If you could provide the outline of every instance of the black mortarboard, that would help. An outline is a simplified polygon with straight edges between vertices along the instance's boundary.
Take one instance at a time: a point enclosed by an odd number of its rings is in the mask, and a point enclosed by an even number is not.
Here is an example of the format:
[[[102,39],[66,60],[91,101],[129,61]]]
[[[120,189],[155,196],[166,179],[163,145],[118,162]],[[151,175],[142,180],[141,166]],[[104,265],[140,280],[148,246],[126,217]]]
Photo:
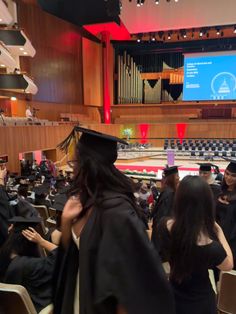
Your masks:
[[[14,225],[14,231],[20,231],[28,228],[31,227],[35,228],[37,225],[41,223],[42,219],[41,217],[34,217],[26,218],[19,216],[15,216],[8,220],[9,222],[10,223]]]
[[[222,157],[223,159],[230,162],[227,167],[226,170],[230,171],[228,172],[236,173],[236,159],[232,159],[225,157],[226,158]]]
[[[197,163],[200,167],[199,166],[199,171],[211,171],[211,170],[214,165],[210,163]]]
[[[174,166],[168,167],[167,165],[167,167],[163,169],[163,176],[166,177],[173,174],[178,173],[178,167],[180,166]]]
[[[81,132],[82,134],[80,137],[78,144],[78,147],[80,155],[83,156],[89,155],[98,160],[106,163],[111,164],[115,162],[117,158],[117,143],[119,142],[127,145],[127,142],[117,137],[101,133],[93,130],[80,127],[76,126],[67,138],[59,146],[60,149],[67,151],[70,144],[73,139],[76,140],[77,136],[77,132]]]

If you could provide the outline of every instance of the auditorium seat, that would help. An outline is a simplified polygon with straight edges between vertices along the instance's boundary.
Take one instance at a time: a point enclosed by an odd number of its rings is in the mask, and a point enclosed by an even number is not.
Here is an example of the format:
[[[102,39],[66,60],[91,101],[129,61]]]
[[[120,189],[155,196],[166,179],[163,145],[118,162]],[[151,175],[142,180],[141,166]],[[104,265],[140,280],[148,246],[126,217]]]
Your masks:
[[[220,276],[219,285],[218,302],[217,307],[220,314],[227,313],[236,313],[236,300],[235,296],[236,286],[236,271],[231,271],[229,272],[221,272]]]
[[[0,283],[0,313],[7,314],[37,314],[36,310],[27,291],[23,286]]]

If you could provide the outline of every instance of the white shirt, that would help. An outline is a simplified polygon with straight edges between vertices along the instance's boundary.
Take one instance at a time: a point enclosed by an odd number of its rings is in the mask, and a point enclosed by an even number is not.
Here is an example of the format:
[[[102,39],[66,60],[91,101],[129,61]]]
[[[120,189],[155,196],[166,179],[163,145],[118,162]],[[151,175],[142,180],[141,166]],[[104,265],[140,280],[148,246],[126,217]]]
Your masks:
[[[27,118],[32,118],[33,116],[31,111],[28,107],[28,110],[27,108],[25,114]]]

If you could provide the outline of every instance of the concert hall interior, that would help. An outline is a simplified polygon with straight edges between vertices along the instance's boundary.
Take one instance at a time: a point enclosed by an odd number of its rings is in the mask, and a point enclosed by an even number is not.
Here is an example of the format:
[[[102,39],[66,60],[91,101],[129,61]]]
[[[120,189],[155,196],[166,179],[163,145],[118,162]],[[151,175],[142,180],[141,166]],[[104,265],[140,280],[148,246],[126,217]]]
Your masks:
[[[55,181],[61,175],[72,181],[75,155],[75,142],[71,141],[63,151],[59,146],[77,126],[90,129],[124,139],[128,145],[118,143],[118,157],[115,163],[116,168],[135,182],[149,188],[154,184],[160,193],[162,188],[163,170],[177,165],[180,181],[187,175],[199,175],[199,163],[208,163],[212,165],[210,169],[214,178],[224,174],[230,160],[236,157],[236,0],[68,0],[0,0],[0,183],[6,186],[10,178],[21,177],[30,184],[29,176],[33,175],[40,182],[36,175],[37,169],[46,167]],[[47,229],[55,223],[49,218],[54,215],[50,205],[46,214],[41,212]],[[1,179],[2,169],[6,170],[5,177]],[[14,187],[10,193],[19,193]]]

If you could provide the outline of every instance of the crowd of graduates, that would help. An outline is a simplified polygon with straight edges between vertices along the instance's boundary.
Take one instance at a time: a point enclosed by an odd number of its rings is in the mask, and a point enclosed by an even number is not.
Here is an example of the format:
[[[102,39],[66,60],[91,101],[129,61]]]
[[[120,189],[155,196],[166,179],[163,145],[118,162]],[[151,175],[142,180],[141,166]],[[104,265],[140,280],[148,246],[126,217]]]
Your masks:
[[[54,313],[104,313],[135,314],[154,313],[177,314],[201,313],[216,314],[215,294],[211,286],[208,275],[208,268],[214,269],[216,281],[220,270],[229,270],[233,268],[236,255],[236,163],[232,159],[222,175],[216,166],[209,163],[201,163],[199,169],[199,176],[186,176],[180,181],[177,166],[164,168],[160,189],[155,182],[134,182],[116,169],[114,163],[117,157],[117,142],[122,140],[81,128],[83,134],[78,145],[73,175],[56,169],[45,157],[39,164],[21,161],[21,175],[8,173],[4,161],[0,161],[0,282],[23,285],[28,290],[37,312],[54,302]],[[36,206],[44,206],[52,215],[50,224],[41,215]],[[168,262],[170,266],[169,283],[160,263]]]

